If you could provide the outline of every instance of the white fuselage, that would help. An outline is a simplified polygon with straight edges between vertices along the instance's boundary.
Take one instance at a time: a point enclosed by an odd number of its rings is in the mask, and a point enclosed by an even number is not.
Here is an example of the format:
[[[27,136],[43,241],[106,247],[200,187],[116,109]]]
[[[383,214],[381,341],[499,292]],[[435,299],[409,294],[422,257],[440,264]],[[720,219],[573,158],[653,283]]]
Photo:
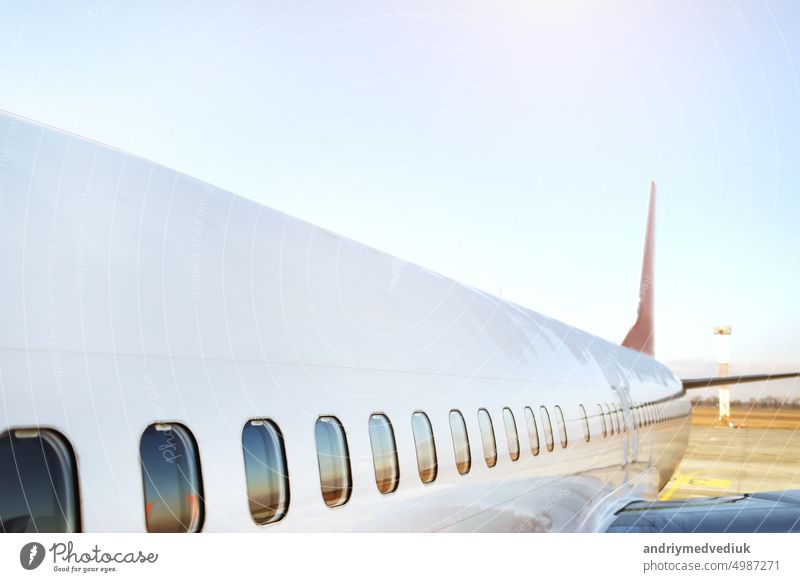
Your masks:
[[[39,426],[56,429],[70,441],[77,459],[83,531],[145,532],[139,440],[146,427],[155,422],[180,422],[191,430],[199,447],[205,502],[204,531],[414,530],[589,531],[604,529],[613,511],[634,498],[652,498],[673,472],[686,448],[689,405],[680,382],[665,366],[648,357],[135,156],[5,114],[0,114],[0,278],[0,435],[8,429]],[[242,447],[242,427],[251,418],[271,418],[283,431],[292,500],[285,518],[275,523],[257,527],[248,510]],[[347,504],[330,509],[322,500],[314,436],[315,420],[322,415],[337,416],[346,430],[352,466],[353,492]],[[376,488],[367,422],[376,411],[385,414],[394,425],[401,474],[398,490],[384,496]],[[425,411],[433,425],[439,473],[433,484],[420,482],[410,420],[414,411]],[[466,420],[472,456],[472,470],[464,476],[456,471],[448,415],[457,408]],[[492,413],[499,459],[493,469],[484,464],[477,414],[481,407]],[[623,404],[628,430],[605,438],[598,404]],[[515,463],[509,458],[502,409],[514,411],[522,453]],[[527,405],[536,413],[541,451],[531,454],[524,411]],[[556,446],[547,451],[539,406],[550,411]],[[558,404],[566,416],[568,445],[561,447],[554,410]],[[633,421],[658,412],[659,421],[633,429]],[[580,405],[589,413],[590,440],[586,443]],[[631,412],[629,404],[655,404]]]

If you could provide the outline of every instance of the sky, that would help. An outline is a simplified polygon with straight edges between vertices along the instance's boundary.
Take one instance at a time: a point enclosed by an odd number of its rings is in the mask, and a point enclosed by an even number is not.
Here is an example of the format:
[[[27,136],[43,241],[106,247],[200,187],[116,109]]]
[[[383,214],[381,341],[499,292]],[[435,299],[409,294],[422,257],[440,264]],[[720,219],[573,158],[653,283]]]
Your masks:
[[[658,188],[655,279],[656,355],[683,377],[716,374],[714,326],[732,325],[731,373],[800,370],[800,2],[579,1],[227,2],[90,0],[86,2],[5,2],[0,5],[0,108],[140,155],[613,341],[620,342],[635,319],[649,179]],[[800,396],[800,381],[745,387],[732,397],[779,393]]]

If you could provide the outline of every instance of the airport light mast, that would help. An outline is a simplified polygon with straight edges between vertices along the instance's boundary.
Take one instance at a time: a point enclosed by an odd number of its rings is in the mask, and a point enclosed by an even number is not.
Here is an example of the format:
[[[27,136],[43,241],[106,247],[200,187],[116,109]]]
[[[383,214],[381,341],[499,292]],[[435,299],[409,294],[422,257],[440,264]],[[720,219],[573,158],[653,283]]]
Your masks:
[[[719,377],[727,377],[729,372],[728,368],[730,359],[730,336],[732,332],[732,328],[729,326],[725,327],[714,327],[714,333],[717,337],[717,349],[719,372]],[[719,388],[719,423],[723,426],[731,427],[730,412],[730,396],[729,385],[721,385]]]

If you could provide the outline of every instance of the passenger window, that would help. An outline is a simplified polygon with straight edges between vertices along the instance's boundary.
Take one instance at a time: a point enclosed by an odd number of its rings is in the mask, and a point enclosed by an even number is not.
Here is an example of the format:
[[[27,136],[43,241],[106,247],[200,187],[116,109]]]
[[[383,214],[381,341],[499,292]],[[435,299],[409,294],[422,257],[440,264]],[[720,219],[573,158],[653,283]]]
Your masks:
[[[580,403],[579,408],[580,414],[584,424],[584,438],[585,442],[590,442],[591,437],[590,430],[589,422],[586,410],[584,406]]]
[[[560,406],[556,405],[555,408],[557,424],[559,432],[560,439],[560,443],[562,448],[566,448],[568,445],[567,432],[566,425],[562,410]]]
[[[283,437],[277,425],[268,419],[254,419],[245,424],[242,431],[242,440],[249,507],[252,518],[259,526],[280,520],[286,515],[289,503],[289,484]]]
[[[423,483],[429,483],[435,480],[438,472],[436,448],[431,424],[427,416],[424,412],[415,412],[412,417],[412,429],[415,441],[418,469],[420,478]]]
[[[602,405],[598,404],[600,423],[603,436],[605,439],[608,435],[608,434],[605,416]]]
[[[470,471],[471,465],[471,456],[467,428],[462,414],[457,410],[450,410],[449,419],[456,466],[459,474],[464,475]]]
[[[317,419],[315,430],[315,436],[322,497],[328,507],[335,507],[345,504],[349,499],[352,489],[352,479],[348,446],[345,432],[343,426],[337,418],[332,416],[323,416]]]
[[[189,429],[179,423],[155,423],[146,428],[140,440],[140,458],[143,478],[146,526],[148,532],[167,533],[197,532],[201,529],[204,516],[204,503],[200,464],[196,442]]]
[[[64,437],[55,431],[47,429],[15,429],[0,435],[0,533],[72,533],[80,531],[80,515],[76,465],[72,448]]]
[[[481,408],[478,412],[479,424],[480,428],[485,461],[488,467],[495,467],[497,460],[496,440],[490,415],[486,409]]]
[[[612,407],[610,413],[613,421],[614,429],[614,433],[619,434],[621,433],[621,429],[619,420],[619,416],[615,406]]]
[[[510,408],[507,407],[503,409],[503,415],[504,423],[507,439],[509,454],[512,461],[518,461],[520,450],[517,429],[515,419]]]
[[[540,410],[540,415],[542,419],[546,448],[548,452],[552,452],[554,448],[554,441],[551,421],[549,413],[545,407],[541,405]]]
[[[399,483],[399,466],[393,429],[391,423],[385,414],[372,414],[369,420],[369,431],[377,489],[384,495],[395,491]]]
[[[604,403],[605,413],[607,417],[608,423],[607,421],[610,436],[613,436],[615,433],[613,418],[609,405]]]
[[[540,445],[538,429],[534,414],[530,407],[525,407],[525,414],[528,431],[530,448],[533,456],[538,456],[540,449]]]

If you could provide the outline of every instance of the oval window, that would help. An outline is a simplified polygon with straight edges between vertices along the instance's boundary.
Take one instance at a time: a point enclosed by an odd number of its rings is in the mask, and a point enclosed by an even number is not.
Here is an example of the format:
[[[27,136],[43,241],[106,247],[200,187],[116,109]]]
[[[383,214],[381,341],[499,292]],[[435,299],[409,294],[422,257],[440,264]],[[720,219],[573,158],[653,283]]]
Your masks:
[[[565,448],[568,446],[567,431],[566,425],[564,417],[562,410],[560,406],[556,405],[555,407],[556,417],[559,433],[561,448]]]
[[[464,475],[470,471],[471,465],[471,455],[468,436],[467,429],[463,416],[458,410],[451,410],[449,416],[452,440],[454,449],[455,461],[458,473]]]
[[[603,410],[602,405],[598,404],[599,416],[601,427],[603,437],[606,438],[608,434],[605,415]]]
[[[548,452],[552,452],[554,448],[554,441],[551,421],[549,413],[545,407],[541,405],[540,410],[540,415],[542,419],[546,448]]]
[[[0,533],[71,533],[80,531],[80,517],[77,481],[77,469],[73,452],[66,438],[54,430],[30,428],[12,430],[0,436]]]
[[[530,407],[525,407],[524,411],[525,415],[529,438],[529,444],[532,455],[535,456],[539,455],[540,445],[538,429],[534,414]]]
[[[352,480],[348,447],[344,428],[336,417],[330,416],[318,417],[315,428],[315,434],[321,491],[324,502],[330,507],[335,507],[345,504],[349,499],[352,489]]]
[[[479,424],[485,461],[488,467],[495,467],[497,460],[496,441],[491,418],[489,412],[485,409],[481,408],[478,412]]]
[[[284,517],[288,509],[289,499],[289,484],[283,437],[275,422],[265,419],[254,419],[245,424],[242,431],[242,440],[249,508],[253,520],[260,525],[278,521]]]
[[[384,495],[395,491],[399,483],[399,467],[394,434],[391,423],[385,414],[372,414],[369,420],[369,430],[376,484],[379,491]]]
[[[520,449],[516,424],[513,413],[510,408],[506,407],[503,411],[504,426],[506,431],[508,448],[509,454],[512,461],[516,461],[519,459]]]
[[[438,472],[436,451],[432,427],[426,413],[417,411],[412,416],[412,427],[415,443],[419,476],[423,483],[430,483],[435,480]]]
[[[580,414],[583,421],[584,427],[584,438],[585,442],[589,443],[591,438],[589,422],[586,410],[584,406],[580,403],[579,408]]]
[[[146,428],[140,440],[140,458],[143,478],[146,526],[148,532],[171,533],[197,532],[201,529],[204,515],[204,504],[200,464],[196,442],[189,429],[179,423],[155,423]]]

